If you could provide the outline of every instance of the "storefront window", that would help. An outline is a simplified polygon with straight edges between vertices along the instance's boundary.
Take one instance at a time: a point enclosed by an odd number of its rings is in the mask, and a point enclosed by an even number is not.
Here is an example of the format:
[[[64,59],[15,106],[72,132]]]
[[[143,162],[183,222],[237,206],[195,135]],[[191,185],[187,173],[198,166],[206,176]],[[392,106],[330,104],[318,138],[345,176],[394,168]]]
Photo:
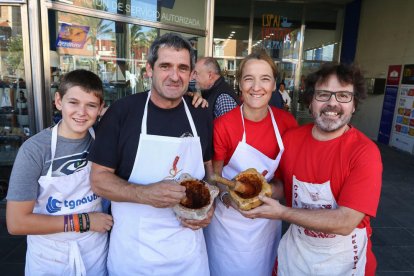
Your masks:
[[[302,80],[311,70],[315,70],[323,63],[338,60],[342,29],[342,17],[344,7],[336,4],[325,4],[309,1],[305,4],[299,1],[259,1],[215,0],[214,55],[222,65],[224,69],[230,68],[234,64],[238,64],[248,51],[265,50],[278,66],[277,84],[284,82],[292,97],[293,103],[291,111],[295,114],[297,109],[303,109],[301,102]],[[251,49],[247,49],[249,40],[251,39]],[[241,52],[237,49],[246,49]]]
[[[151,85],[150,80],[146,72],[146,65],[149,48],[154,39],[163,34],[165,30],[138,25],[112,21],[98,18],[53,11],[49,14],[58,24],[49,28],[51,43],[54,47],[51,51],[51,69],[52,83],[51,92],[52,102],[59,83],[59,76],[75,69],[85,69],[96,73],[104,83],[104,95],[105,105],[109,106],[116,100],[129,95],[149,90]],[[204,39],[193,35],[183,34],[184,37],[188,38],[197,51],[200,45],[204,45]],[[59,113],[55,108],[53,116],[55,122],[61,118]]]
[[[9,175],[18,150],[21,144],[31,135],[29,115],[30,104],[30,96],[26,87],[23,48],[23,40],[20,7],[16,6],[4,6],[0,5],[0,200],[4,197],[7,190]]]

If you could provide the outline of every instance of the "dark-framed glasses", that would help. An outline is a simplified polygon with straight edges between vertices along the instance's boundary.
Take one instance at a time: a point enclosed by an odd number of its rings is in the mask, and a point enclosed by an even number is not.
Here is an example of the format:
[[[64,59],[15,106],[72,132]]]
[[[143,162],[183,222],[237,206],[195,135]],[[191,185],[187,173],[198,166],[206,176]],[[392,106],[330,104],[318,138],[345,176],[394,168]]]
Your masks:
[[[353,92],[345,91],[338,91],[334,92],[326,90],[315,90],[314,96],[316,100],[321,102],[325,102],[329,101],[332,96],[333,95],[334,95],[337,102],[344,103],[348,103],[352,101],[354,94]]]

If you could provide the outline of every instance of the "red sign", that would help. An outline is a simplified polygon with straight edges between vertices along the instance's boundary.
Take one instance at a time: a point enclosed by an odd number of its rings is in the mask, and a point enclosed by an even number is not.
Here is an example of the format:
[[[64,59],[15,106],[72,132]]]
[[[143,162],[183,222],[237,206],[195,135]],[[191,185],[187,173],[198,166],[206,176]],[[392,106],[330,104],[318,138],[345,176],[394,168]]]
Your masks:
[[[398,86],[401,78],[402,65],[390,65],[388,70],[387,81],[386,85],[394,85]]]

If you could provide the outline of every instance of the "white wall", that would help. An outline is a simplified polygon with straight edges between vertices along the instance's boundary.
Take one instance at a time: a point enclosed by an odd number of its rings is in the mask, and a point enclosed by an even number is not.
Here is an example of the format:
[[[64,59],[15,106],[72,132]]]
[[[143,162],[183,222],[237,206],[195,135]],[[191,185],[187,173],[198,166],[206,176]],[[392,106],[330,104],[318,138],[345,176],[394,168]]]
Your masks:
[[[410,0],[362,0],[361,16],[358,37],[356,56],[355,60],[363,69],[366,77],[381,77],[385,79],[389,65],[406,64],[414,64],[414,22],[413,18],[414,6],[414,1]],[[362,131],[369,137],[376,140],[378,133],[382,110],[383,96],[370,95],[361,106],[360,110],[356,113],[353,119],[353,124]]]
[[[336,31],[334,30],[326,30],[308,29],[310,30],[305,30],[304,44],[303,48],[305,51],[308,49],[319,47],[336,42],[335,37]]]

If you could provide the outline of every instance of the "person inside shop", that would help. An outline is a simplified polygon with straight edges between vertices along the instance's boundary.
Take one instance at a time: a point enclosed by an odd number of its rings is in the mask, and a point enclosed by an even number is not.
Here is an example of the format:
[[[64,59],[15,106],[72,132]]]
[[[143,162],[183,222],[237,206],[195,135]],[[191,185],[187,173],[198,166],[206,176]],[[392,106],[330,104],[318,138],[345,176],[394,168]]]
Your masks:
[[[188,41],[178,34],[166,33],[154,41],[150,48],[146,68],[148,76],[152,78],[152,86],[150,91],[127,96],[111,105],[101,120],[97,133],[97,139],[88,158],[93,162],[91,176],[93,190],[99,195],[112,200],[112,213],[115,223],[111,231],[108,258],[108,270],[110,275],[209,275],[208,260],[202,228],[208,225],[214,210],[210,210],[205,220],[188,220],[177,218],[172,209],[186,195],[185,188],[174,181],[184,172],[197,179],[208,178],[212,172],[212,117],[208,109],[196,108],[191,105],[192,98],[185,96],[194,64],[193,50]]]
[[[19,113],[21,115],[26,115],[28,114],[27,105],[27,98],[26,98],[23,90],[20,90],[19,95],[19,96],[16,101],[16,105]]]
[[[289,94],[289,91],[285,89],[285,83],[283,82],[282,81],[279,85],[278,93],[282,96],[283,102],[283,107],[285,110],[289,110],[290,108],[291,102],[291,98]]]
[[[62,120],[53,127],[45,129],[27,140],[20,148],[12,170],[7,197],[6,219],[9,233],[13,235],[27,235],[27,247],[25,275],[107,275],[106,262],[108,246],[108,232],[113,224],[112,216],[102,212],[101,198],[92,191],[89,180],[90,164],[87,160],[87,156],[94,139],[94,132],[92,128],[103,106],[103,86],[98,76],[87,70],[74,70],[64,76],[55,95],[56,107],[62,112]]]
[[[250,168],[254,168],[260,173],[267,171],[265,177],[268,182],[272,182],[280,161],[284,148],[281,136],[288,129],[297,127],[297,122],[291,114],[283,110],[268,105],[272,93],[276,88],[276,81],[277,69],[272,59],[264,52],[255,52],[246,57],[240,64],[237,79],[244,101],[242,105],[225,114],[214,121],[214,151],[213,164],[215,173],[228,179],[232,179],[239,173]],[[281,221],[265,219],[251,220],[242,216],[230,199],[228,191],[222,187],[211,224],[205,230],[211,275],[270,275],[273,267],[281,234]],[[282,192],[274,190],[274,196],[282,196]]]
[[[282,96],[276,89],[272,94],[269,102],[269,106],[273,106],[282,109],[284,109],[285,104]]]
[[[233,89],[225,80],[221,74],[221,70],[217,60],[212,57],[205,57],[198,60],[193,71],[193,77],[196,82],[196,90],[201,91],[203,97],[208,101],[208,105],[213,115],[213,119],[223,115],[229,111],[240,105],[240,100]]]
[[[362,99],[366,98],[366,90],[363,76],[358,68],[352,65],[338,64],[327,64],[307,77],[304,97],[315,122],[287,132],[283,138],[285,150],[280,166],[286,202],[286,206],[271,198],[262,198],[264,205],[250,211],[243,212],[247,218],[266,218],[286,221],[292,223],[279,244],[277,275],[310,275],[316,272],[325,275],[375,275],[376,261],[372,251],[370,218],[375,216],[379,202],[382,179],[382,163],[380,153],[376,145],[366,136],[350,124],[352,116]]]

